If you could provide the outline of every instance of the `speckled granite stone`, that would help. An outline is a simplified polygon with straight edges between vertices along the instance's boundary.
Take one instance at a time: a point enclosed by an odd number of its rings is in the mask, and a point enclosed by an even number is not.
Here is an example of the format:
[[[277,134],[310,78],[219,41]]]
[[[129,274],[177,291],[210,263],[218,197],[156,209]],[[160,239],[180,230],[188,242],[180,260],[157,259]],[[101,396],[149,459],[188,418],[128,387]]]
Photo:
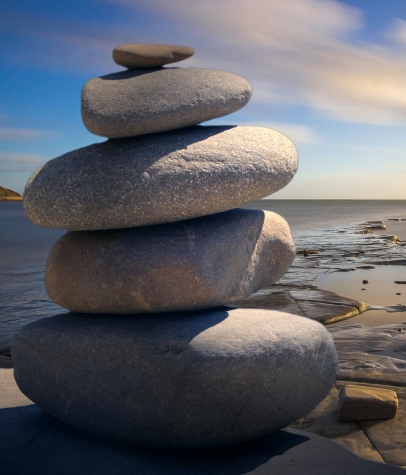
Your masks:
[[[128,316],[66,314],[40,320],[21,329],[13,342],[13,356],[16,382],[23,393],[47,412],[79,429],[107,438],[164,448],[202,448],[224,446],[255,438],[274,430],[282,428],[306,414],[326,396],[335,380],[337,357],[332,337],[321,324],[304,318],[269,310],[249,309],[227,309],[223,307],[199,312]]]
[[[113,53],[113,59],[115,63],[130,69],[159,67],[167,64],[181,61],[191,57],[194,53],[194,49],[190,47],[173,45],[159,44],[123,44],[114,48]]]
[[[146,70],[132,70],[111,74],[90,80],[85,85],[82,92],[82,118],[85,126],[92,133],[110,138],[120,138],[172,130],[193,125],[232,113],[246,105],[252,95],[252,89],[249,83],[241,77],[224,71],[192,68],[161,68]]]
[[[266,127],[238,126],[199,126],[161,134],[110,141],[75,150],[48,162],[28,180],[24,194],[24,206],[26,214],[35,224],[46,227],[73,230],[91,230],[121,228],[151,225],[188,219],[224,211],[271,194],[284,187],[293,177],[297,169],[297,152],[291,141],[280,133]]]
[[[107,313],[141,313],[201,309],[219,306],[247,296],[282,277],[294,259],[295,251],[289,228],[285,220],[276,214],[262,211],[237,209],[226,212],[186,221],[162,225],[108,231],[78,232],[67,233],[55,244],[48,258],[45,281],[48,294],[57,304],[76,312]]]

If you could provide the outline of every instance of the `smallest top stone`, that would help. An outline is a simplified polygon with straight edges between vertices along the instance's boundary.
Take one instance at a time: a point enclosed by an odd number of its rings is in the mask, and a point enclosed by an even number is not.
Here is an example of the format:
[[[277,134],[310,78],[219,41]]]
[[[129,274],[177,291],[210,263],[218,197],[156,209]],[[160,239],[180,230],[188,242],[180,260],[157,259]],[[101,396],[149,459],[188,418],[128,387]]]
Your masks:
[[[176,62],[181,61],[190,57],[194,54],[194,48],[183,46],[156,44],[123,44],[114,48],[113,53],[113,59],[116,64],[123,66],[129,69],[152,68],[163,66],[163,65]]]

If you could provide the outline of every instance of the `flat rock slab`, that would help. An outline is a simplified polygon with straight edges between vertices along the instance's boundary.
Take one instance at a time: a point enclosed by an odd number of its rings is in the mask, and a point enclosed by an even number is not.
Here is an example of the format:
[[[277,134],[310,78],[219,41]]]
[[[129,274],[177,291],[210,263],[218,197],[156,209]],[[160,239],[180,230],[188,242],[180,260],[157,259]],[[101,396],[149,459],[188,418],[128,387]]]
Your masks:
[[[285,475],[342,474],[391,474],[402,473],[398,468],[369,462],[365,459],[373,453],[361,452],[362,458],[356,457],[340,445],[325,439],[329,434],[318,437],[319,432],[312,433],[289,429],[278,431],[252,442],[221,450],[201,452],[161,451],[145,450],[137,447],[107,442],[71,428],[42,411],[22,394],[15,383],[11,369],[1,369],[0,374],[0,464],[5,473],[24,475],[64,475],[94,473],[102,475],[113,475],[136,471],[148,475],[155,475],[180,473],[194,475],[205,473],[238,475],[248,473]],[[377,451],[374,460],[382,461]],[[325,407],[328,397],[319,404]]]
[[[295,251],[288,225],[285,220],[275,213],[251,210],[236,209],[227,212],[170,224],[105,231],[66,233],[53,247],[48,258],[45,279],[48,295],[58,304],[74,312],[124,314],[179,311],[210,308],[224,305],[242,298],[279,279],[286,271],[294,258]]]
[[[337,406],[339,395],[338,389],[334,386],[324,400],[320,402],[316,408],[303,418],[290,425],[291,428],[302,430],[322,436],[335,441],[357,455],[368,460],[384,463],[384,459],[371,442],[358,423],[352,422],[340,422],[337,417]]]
[[[202,122],[227,115],[238,110],[247,104],[252,94],[251,84],[243,78],[234,74],[217,70],[190,68],[161,68],[145,70],[131,70],[107,75],[88,81],[83,88],[81,107],[83,123],[90,132],[107,138],[121,138],[166,131],[196,125]]]
[[[339,390],[353,383],[337,381],[336,388],[332,388],[328,396],[309,414],[290,426],[311,432],[336,441],[361,457],[390,464],[406,467],[406,389],[391,386],[373,385],[366,383],[356,383],[360,386],[369,391],[385,390],[396,391],[399,401],[399,406],[397,414],[393,419],[374,421],[346,422],[339,421],[337,417],[337,408],[339,396]]]
[[[395,418],[383,421],[364,421],[359,423],[362,428],[377,449],[381,454],[386,462],[401,466],[406,466],[406,389],[388,386],[387,389],[395,390],[398,395],[399,401],[398,413]]]
[[[212,311],[132,316],[64,314],[38,321],[21,329],[13,341],[13,356],[16,381],[22,392],[49,413],[78,429],[107,438],[162,448],[207,448],[224,446],[246,441],[284,427],[310,411],[329,391],[335,380],[337,357],[331,336],[322,325],[307,319],[269,310],[220,308]]]
[[[153,68],[184,60],[190,57],[194,54],[194,49],[187,46],[183,46],[160,44],[133,44],[123,44],[114,48],[113,53],[113,59],[115,63],[130,69],[145,68]]]
[[[132,473],[147,475],[200,475],[204,473],[216,475],[240,475],[245,474],[268,475],[347,475],[401,475],[405,473],[402,469],[365,460],[353,454],[338,444],[323,437],[297,430],[281,430],[252,442],[222,450],[199,452],[191,452],[146,450],[136,447],[104,441],[73,429],[43,412],[35,404],[27,407],[16,407],[0,410],[0,464],[4,473],[12,475],[67,475],[78,474],[117,475]]]
[[[352,324],[330,327],[329,329],[334,339],[339,356],[339,380],[406,387],[406,351],[405,324],[389,324],[376,327],[365,327],[361,324]]]
[[[269,128],[246,126],[221,126],[203,127],[199,126],[178,131],[106,142],[78,149],[48,162],[28,179],[24,194],[24,206],[27,216],[38,226],[71,230],[92,230],[134,227],[178,221],[221,212],[238,206],[245,202],[271,194],[282,188],[293,178],[298,166],[298,159],[295,147],[287,137]]]
[[[316,287],[307,287],[300,285],[285,285],[275,284],[259,291],[241,300],[232,303],[233,306],[244,308],[265,308],[274,309],[298,315],[301,315],[326,325],[338,321],[357,315],[365,310],[365,304]]]
[[[391,419],[395,417],[398,409],[398,398],[396,392],[391,390],[379,388],[367,388],[362,386],[352,385],[346,385],[341,388],[338,404],[337,415],[340,421],[365,421]]]

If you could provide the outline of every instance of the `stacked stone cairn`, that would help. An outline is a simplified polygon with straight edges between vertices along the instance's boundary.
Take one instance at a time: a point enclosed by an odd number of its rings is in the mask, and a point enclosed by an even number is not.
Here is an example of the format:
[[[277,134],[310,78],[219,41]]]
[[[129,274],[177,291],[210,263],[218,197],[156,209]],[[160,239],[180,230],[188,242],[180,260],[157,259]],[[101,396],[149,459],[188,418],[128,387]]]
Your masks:
[[[322,325],[306,318],[269,310],[226,307],[283,277],[296,254],[288,225],[283,218],[271,212],[233,208],[276,192],[292,179],[297,169],[297,153],[290,139],[267,127],[245,126],[200,126],[196,124],[237,111],[249,101],[252,91],[250,84],[239,76],[218,70],[162,67],[193,55],[192,47],[126,44],[114,49],[114,61],[129,69],[90,80],[82,91],[82,118],[87,129],[110,140],[73,151],[48,162],[28,179],[24,195],[24,207],[29,219],[41,226],[68,230],[50,251],[45,278],[48,295],[58,304],[71,311],[26,325],[17,335],[13,344],[15,378],[22,392],[43,409],[71,426],[102,437],[160,448],[214,448],[249,440],[288,425],[306,414],[324,398],[335,380],[337,357],[332,339]]]

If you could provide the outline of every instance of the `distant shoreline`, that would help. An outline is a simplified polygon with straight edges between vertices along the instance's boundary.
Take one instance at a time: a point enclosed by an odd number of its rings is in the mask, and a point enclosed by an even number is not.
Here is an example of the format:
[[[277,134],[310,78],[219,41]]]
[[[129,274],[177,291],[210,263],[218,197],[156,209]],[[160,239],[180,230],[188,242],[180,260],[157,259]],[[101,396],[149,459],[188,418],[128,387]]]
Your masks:
[[[12,190],[0,186],[0,202],[12,202],[21,201],[23,200],[22,196],[18,193]]]
[[[0,202],[22,202],[23,200],[23,198],[21,197],[4,197],[0,196]]]

